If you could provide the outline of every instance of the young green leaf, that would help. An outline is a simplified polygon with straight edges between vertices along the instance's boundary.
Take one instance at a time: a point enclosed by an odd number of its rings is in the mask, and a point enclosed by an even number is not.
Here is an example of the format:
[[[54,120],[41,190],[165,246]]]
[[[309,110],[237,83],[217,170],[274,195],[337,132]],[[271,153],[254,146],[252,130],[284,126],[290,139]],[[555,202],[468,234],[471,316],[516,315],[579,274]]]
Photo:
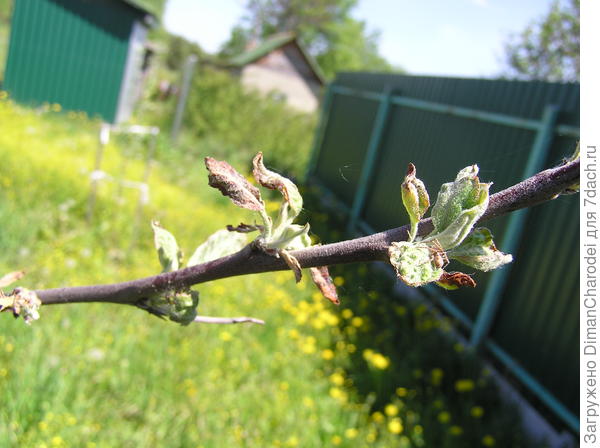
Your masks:
[[[411,227],[409,234],[409,241],[414,241],[417,233],[418,223],[423,217],[430,205],[429,196],[424,184],[420,179],[416,178],[416,167],[411,163],[409,163],[406,176],[401,186],[402,201],[409,216]]]
[[[152,221],[151,225],[154,233],[154,238],[155,248],[157,249],[159,260],[163,269],[163,272],[170,272],[179,269],[180,264],[181,252],[180,252],[175,238],[172,234],[162,227],[160,225],[157,221]]]
[[[260,152],[253,158],[253,174],[257,182],[264,187],[272,190],[276,190],[280,191],[284,198],[284,200],[289,206],[291,213],[289,217],[290,222],[298,216],[302,209],[303,201],[298,189],[294,183],[285,177],[267,169],[264,165],[262,152]]]
[[[188,262],[188,267],[216,259],[237,252],[245,246],[248,236],[244,233],[231,232],[225,229],[221,229],[214,233],[203,243],[196,249]]]
[[[210,157],[206,157],[204,162],[209,173],[209,185],[219,190],[225,196],[229,197],[233,203],[239,207],[255,211],[264,212],[265,208],[258,189],[247,181],[244,177],[225,161],[218,161]]]
[[[454,182],[443,184],[438,195],[437,201],[432,210],[432,218],[435,230],[422,241],[427,242],[436,240],[445,251],[449,250],[459,245],[466,237],[472,229],[474,225],[487,209],[489,200],[489,183],[480,183],[477,175],[478,167],[474,165],[461,170],[458,174]]]
[[[441,186],[436,202],[432,209],[432,219],[436,233],[440,233],[456,220],[463,211],[470,209],[482,203],[482,196],[486,194],[491,184],[480,184],[477,174],[479,169],[476,164],[460,170],[454,182],[446,183]]]
[[[297,250],[309,247],[312,243],[308,234],[310,227],[308,223],[303,226],[295,224],[291,224],[282,229],[278,235],[274,235],[273,239],[266,242],[264,246],[268,249],[276,249]]]
[[[499,251],[494,244],[491,232],[486,228],[475,228],[464,240],[460,245],[447,252],[448,257],[458,261],[466,265],[482,271],[489,271],[497,268],[512,261],[512,256]]]

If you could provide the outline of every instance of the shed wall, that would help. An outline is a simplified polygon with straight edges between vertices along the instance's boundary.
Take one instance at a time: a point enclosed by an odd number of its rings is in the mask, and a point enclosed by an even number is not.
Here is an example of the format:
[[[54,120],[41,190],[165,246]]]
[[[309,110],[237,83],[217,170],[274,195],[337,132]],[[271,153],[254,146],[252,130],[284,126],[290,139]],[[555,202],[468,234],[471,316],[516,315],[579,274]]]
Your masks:
[[[132,26],[140,12],[120,1],[112,0],[16,0],[13,15],[9,51],[5,76],[4,87],[16,101],[33,105],[45,102],[58,103],[65,109],[82,110],[93,116],[97,115],[112,123],[115,119]]]

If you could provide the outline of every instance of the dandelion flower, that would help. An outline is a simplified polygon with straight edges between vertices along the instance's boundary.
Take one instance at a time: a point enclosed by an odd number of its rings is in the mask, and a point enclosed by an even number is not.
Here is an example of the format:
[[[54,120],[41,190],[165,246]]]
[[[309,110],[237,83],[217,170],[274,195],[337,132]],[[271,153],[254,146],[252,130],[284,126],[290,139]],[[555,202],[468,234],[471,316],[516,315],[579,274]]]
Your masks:
[[[399,408],[395,404],[389,403],[391,404],[387,404],[384,409],[385,414],[390,417],[395,417],[399,412]]]
[[[404,429],[400,418],[392,418],[388,423],[388,431],[393,434],[400,434],[403,430]]]

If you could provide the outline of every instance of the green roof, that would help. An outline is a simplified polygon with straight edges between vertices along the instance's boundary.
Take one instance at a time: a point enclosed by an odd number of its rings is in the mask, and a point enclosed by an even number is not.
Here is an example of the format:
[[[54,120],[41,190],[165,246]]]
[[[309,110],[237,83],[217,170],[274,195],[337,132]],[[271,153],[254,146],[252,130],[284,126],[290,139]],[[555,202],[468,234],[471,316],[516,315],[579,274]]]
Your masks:
[[[298,40],[295,33],[281,33],[272,36],[254,48],[250,50],[233,57],[229,61],[230,65],[237,67],[242,67],[259,59],[278,48],[295,41],[303,56],[317,78],[321,83],[325,83],[324,79],[325,79],[317,63],[305,50]]]

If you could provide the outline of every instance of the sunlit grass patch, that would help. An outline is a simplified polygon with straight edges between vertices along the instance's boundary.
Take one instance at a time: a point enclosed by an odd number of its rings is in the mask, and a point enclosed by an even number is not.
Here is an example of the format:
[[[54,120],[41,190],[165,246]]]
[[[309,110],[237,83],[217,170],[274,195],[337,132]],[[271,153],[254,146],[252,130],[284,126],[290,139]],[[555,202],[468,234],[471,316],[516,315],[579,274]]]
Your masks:
[[[0,315],[0,446],[138,447],[143,446],[316,446],[364,444],[372,435],[367,407],[354,405],[351,384],[339,384],[339,396],[331,396],[330,366],[321,353],[329,349],[337,358],[342,352],[333,346],[339,318],[331,304],[318,296],[308,282],[295,285],[291,271],[236,278],[200,285],[200,314],[224,316],[251,315],[267,320],[267,326],[177,326],[131,307],[103,304],[85,304],[41,307],[42,318],[29,328],[5,314]],[[149,220],[157,217],[176,237],[188,256],[210,233],[230,223],[252,220],[251,216],[234,208],[218,192],[209,190],[201,160],[195,160],[175,175],[168,163],[155,166],[150,181],[151,203],[146,207],[136,241],[132,229],[137,199],[136,191],[118,191],[116,184],[102,183],[92,222],[85,221],[99,124],[78,114],[53,112],[51,107],[30,111],[4,100],[0,102],[0,214],[2,221],[0,236],[0,268],[5,272],[23,267],[29,271],[22,284],[37,288],[119,281],[158,273],[160,266],[153,248]],[[122,152],[118,145],[107,146],[103,169],[115,176],[122,174]],[[143,170],[143,158],[131,157],[125,175],[136,178]]]

